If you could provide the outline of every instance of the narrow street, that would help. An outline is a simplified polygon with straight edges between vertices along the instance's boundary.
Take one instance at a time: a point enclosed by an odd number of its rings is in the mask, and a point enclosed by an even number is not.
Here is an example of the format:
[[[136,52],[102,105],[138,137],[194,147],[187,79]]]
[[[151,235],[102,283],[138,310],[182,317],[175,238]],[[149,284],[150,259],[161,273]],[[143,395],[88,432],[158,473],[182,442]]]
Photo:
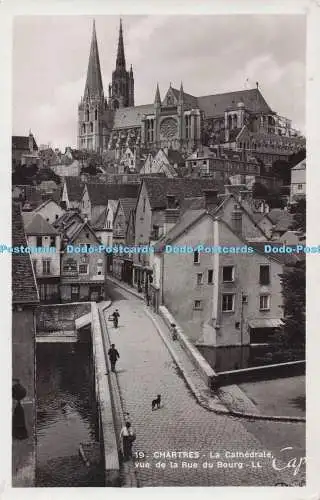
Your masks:
[[[158,332],[154,324],[145,312],[147,308],[144,303],[119,287],[108,282],[108,294],[113,303],[104,315],[112,343],[114,343],[120,354],[116,369],[125,411],[129,412],[131,422],[136,432],[137,438],[133,450],[140,457],[135,459],[135,468],[139,487],[154,486],[274,486],[281,481],[292,485],[303,479],[305,468],[301,466],[300,473],[294,475],[294,468],[288,468],[279,474],[272,465],[273,458],[240,458],[235,455],[240,452],[271,452],[276,460],[276,465],[280,468],[280,449],[286,445],[297,449],[297,465],[304,454],[304,424],[251,421],[216,414],[201,407],[188,388]],[[108,321],[108,316],[116,308],[120,309],[119,329],[114,329],[112,322]],[[161,409],[151,411],[151,402],[159,393],[162,397]],[[170,455],[164,456],[169,452],[187,452],[191,455],[187,458]]]

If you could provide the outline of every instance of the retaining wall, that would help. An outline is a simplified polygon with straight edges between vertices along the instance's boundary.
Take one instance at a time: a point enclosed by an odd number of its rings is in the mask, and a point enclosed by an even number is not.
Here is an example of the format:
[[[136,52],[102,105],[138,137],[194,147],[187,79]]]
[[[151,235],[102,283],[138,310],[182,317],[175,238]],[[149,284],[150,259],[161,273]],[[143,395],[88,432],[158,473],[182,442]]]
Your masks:
[[[192,361],[198,370],[200,374],[205,381],[206,385],[211,388],[215,387],[217,383],[217,375],[215,371],[214,371],[194,345],[188,339],[183,332],[183,331],[174,318],[165,306],[159,306],[159,312],[166,324],[170,328],[170,323],[175,323],[177,328],[177,332],[178,340],[181,344]]]

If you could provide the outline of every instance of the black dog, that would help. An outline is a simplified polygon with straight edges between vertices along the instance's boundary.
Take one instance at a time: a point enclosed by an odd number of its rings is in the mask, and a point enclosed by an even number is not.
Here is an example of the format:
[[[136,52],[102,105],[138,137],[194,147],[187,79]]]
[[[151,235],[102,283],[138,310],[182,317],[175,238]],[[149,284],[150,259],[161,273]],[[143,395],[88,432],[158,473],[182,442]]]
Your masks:
[[[157,398],[153,400],[152,401],[152,410],[156,409],[155,408],[159,409],[160,407],[161,399],[161,395],[157,395]]]

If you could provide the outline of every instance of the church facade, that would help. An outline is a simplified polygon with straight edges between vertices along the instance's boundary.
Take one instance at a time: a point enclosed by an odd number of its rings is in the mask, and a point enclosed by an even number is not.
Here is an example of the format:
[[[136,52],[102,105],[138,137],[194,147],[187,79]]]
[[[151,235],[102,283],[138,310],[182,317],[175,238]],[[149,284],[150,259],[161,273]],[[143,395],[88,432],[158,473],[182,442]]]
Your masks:
[[[284,157],[304,147],[305,140],[292,130],[290,120],[281,117],[270,108],[260,91],[258,84],[253,89],[196,97],[185,92],[182,83],[179,90],[170,85],[162,100],[158,84],[156,88],[154,102],[150,104],[134,106],[134,80],[132,66],[127,72],[124,48],[122,23],[120,22],[116,67],[112,74],[112,82],[109,86],[108,98],[104,96],[95,25],[93,30],[85,90],[78,109],[78,148],[102,153],[109,150],[116,150],[118,158],[128,148],[137,153],[155,151],[162,149],[178,150],[187,154],[200,148],[204,145],[212,147],[219,146],[249,152],[254,155],[266,150],[272,155],[273,150]]]

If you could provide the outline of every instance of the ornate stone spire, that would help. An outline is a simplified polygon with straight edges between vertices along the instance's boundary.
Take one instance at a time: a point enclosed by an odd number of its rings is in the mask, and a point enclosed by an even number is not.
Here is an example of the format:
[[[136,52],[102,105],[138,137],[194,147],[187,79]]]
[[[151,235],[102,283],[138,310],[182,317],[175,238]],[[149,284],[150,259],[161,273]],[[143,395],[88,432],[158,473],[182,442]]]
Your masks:
[[[116,69],[126,69],[125,55],[124,50],[123,34],[122,27],[122,21],[120,18],[119,38],[118,43],[118,47],[116,63]]]
[[[103,89],[101,73],[99,56],[95,25],[95,21],[93,21],[93,28],[89,60],[86,83],[85,88],[84,97],[99,97],[99,98],[103,96]]]
[[[179,102],[183,102],[184,94],[183,84],[181,80],[181,83],[179,95]]]
[[[157,82],[157,86],[155,95],[154,104],[158,104],[161,105],[161,99],[160,95],[159,86]]]

